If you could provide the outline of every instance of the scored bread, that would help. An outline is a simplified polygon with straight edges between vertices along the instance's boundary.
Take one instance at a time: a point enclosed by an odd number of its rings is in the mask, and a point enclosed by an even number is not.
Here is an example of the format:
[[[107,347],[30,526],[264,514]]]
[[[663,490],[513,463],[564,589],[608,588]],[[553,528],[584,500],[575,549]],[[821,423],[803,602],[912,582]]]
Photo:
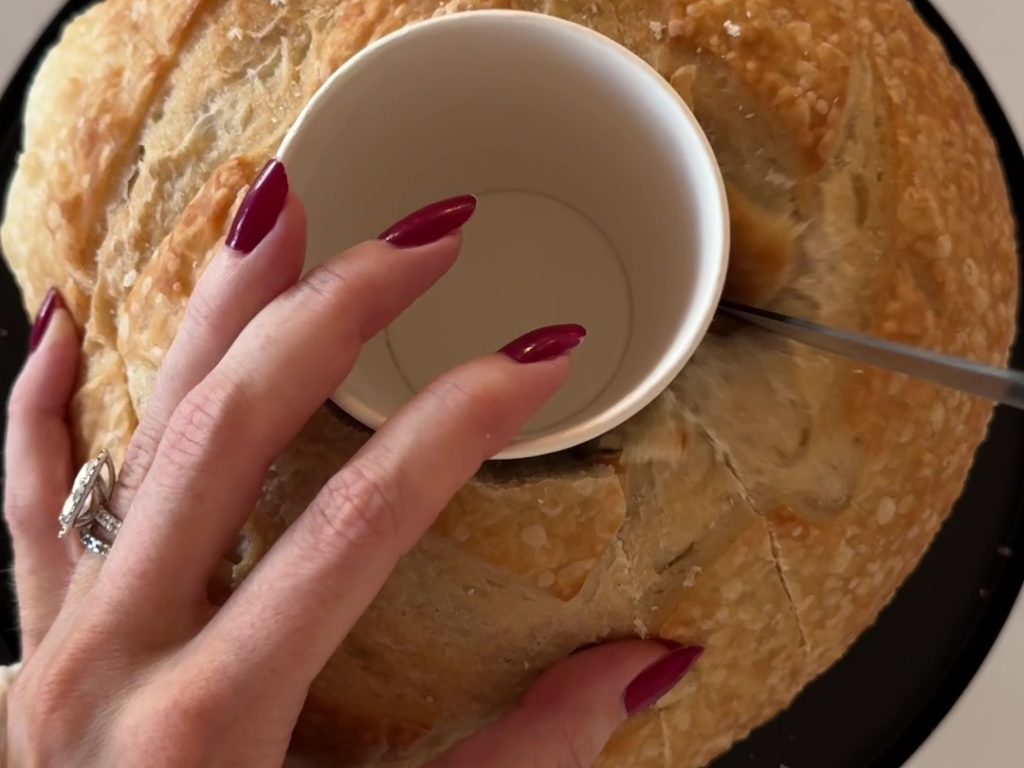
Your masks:
[[[71,23],[34,80],[26,117],[26,138],[3,222],[2,243],[32,311],[52,284],[60,288],[85,332],[83,380],[72,409],[80,459],[108,446],[121,458],[197,278],[221,242],[246,187],[320,83],[364,45],[410,22],[447,13],[499,6],[548,13],[597,29],[640,54],[686,98],[711,140],[726,178],[734,226],[730,295],[831,324],[995,364],[1004,363],[1014,333],[1018,282],[1014,225],[995,148],[967,88],[906,0],[455,0],[447,4],[412,0],[104,0]],[[627,723],[608,746],[601,764],[618,768],[688,768],[702,765],[784,708],[869,626],[919,560],[958,496],[991,414],[989,403],[823,355],[742,327],[718,325],[669,391],[630,423],[584,448],[548,459],[487,466],[442,513],[434,529],[408,556],[314,684],[295,735],[294,751],[316,765],[415,766],[510,706],[541,670],[583,643],[640,634],[707,646],[698,669],[653,709]],[[315,416],[269,473],[232,580],[243,579],[326,479],[366,440],[366,433],[327,407]]]

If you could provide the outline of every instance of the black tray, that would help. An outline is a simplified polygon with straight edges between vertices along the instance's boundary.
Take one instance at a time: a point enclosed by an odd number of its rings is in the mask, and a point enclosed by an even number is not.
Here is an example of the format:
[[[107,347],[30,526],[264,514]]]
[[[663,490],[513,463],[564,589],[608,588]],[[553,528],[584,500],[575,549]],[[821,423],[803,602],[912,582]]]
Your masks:
[[[888,768],[902,765],[945,716],[976,672],[1006,620],[1024,580],[1024,526],[1020,525],[1024,494],[1024,414],[1000,408],[962,498],[922,564],[877,623],[836,667],[802,693],[791,709],[768,724],[714,763],[714,768]],[[915,2],[923,18],[942,38],[955,64],[968,80],[998,144],[1019,221],[1024,222],[1024,158],[998,102],[971,58],[944,20],[926,0]],[[25,95],[32,73],[68,18],[89,4],[89,0],[72,0],[39,39],[0,100],[0,188],[6,189],[20,142],[20,123]],[[17,289],[5,267],[0,263],[0,391],[5,399],[24,355],[28,333]],[[13,613],[9,598],[0,607],[0,652],[15,657],[18,651]],[[0,530],[0,556],[9,564],[7,533]],[[1024,367],[1024,349],[1018,344],[1013,364]]]

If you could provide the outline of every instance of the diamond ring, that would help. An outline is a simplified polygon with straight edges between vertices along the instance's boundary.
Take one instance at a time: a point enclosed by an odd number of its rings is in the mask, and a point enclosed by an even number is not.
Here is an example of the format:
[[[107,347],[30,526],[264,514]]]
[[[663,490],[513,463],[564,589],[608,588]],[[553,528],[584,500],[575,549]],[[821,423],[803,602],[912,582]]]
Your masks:
[[[60,529],[57,537],[64,538],[73,530],[77,530],[83,544],[88,551],[104,556],[108,554],[113,541],[120,529],[121,521],[109,511],[108,506],[116,480],[116,472],[109,452],[103,451],[98,457],[82,466],[76,478],[71,492],[64,504],[58,519]],[[104,533],[103,537],[95,535],[100,531]]]

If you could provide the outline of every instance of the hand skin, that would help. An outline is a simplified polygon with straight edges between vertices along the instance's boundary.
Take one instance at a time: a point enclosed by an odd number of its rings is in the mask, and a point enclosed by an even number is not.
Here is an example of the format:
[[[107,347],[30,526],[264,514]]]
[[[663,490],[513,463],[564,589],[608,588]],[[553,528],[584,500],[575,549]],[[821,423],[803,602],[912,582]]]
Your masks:
[[[269,166],[254,186],[225,245],[198,284],[125,460],[110,510],[125,521],[108,559],[84,553],[78,541],[57,541],[56,518],[75,470],[66,416],[79,365],[79,337],[72,317],[58,300],[37,324],[37,343],[12,393],[6,448],[6,519],[12,533],[24,657],[8,699],[6,768],[132,766],[281,768],[308,687],[384,583],[397,561],[424,534],[446,503],[489,457],[499,452],[566,379],[575,332],[563,330],[474,361],[447,373],[398,413],[343,467],[224,605],[214,609],[205,595],[208,580],[252,508],[269,465],[348,374],[363,342],[388,325],[454,264],[461,246],[460,219],[470,205],[464,197],[425,223],[421,210],[386,240],[362,243],[301,278],[306,232],[304,207],[288,190],[286,173]],[[589,649],[553,666],[506,717],[436,760],[436,768],[589,766],[630,710],[648,705],[684,674],[666,643],[627,640]]]

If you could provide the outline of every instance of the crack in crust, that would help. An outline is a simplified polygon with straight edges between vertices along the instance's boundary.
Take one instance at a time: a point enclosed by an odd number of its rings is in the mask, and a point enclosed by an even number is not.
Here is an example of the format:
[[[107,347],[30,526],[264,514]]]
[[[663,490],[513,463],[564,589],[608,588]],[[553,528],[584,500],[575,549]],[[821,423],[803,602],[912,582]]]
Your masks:
[[[806,654],[810,654],[810,643],[792,592],[792,588],[785,575],[781,559],[781,552],[776,533],[770,521],[759,512],[764,521],[769,540],[775,568],[780,584],[786,596],[788,606],[796,623],[802,647]]]
[[[659,710],[658,715],[659,727],[661,738],[663,766],[676,766],[673,753],[669,730],[665,720],[666,714],[664,710]]]
[[[805,653],[811,652],[808,636],[793,596],[792,589],[785,575],[781,559],[781,552],[775,531],[768,516],[759,508],[739,472],[728,449],[695,415],[691,416],[701,433],[713,447],[722,464],[736,482],[745,501],[753,512],[763,521],[769,540],[772,557],[776,574],[799,633],[801,645]]]

